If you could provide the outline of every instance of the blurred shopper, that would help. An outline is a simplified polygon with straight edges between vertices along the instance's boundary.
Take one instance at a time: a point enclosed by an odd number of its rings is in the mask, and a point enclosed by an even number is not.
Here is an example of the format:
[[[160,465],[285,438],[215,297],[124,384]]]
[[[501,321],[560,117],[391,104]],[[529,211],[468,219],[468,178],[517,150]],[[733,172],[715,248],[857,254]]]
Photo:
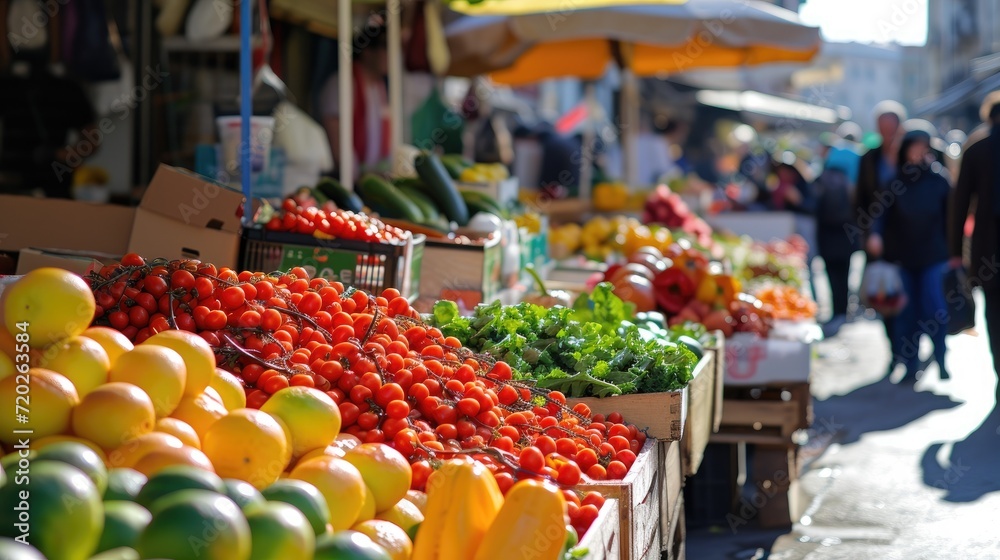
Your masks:
[[[387,50],[385,27],[365,26],[352,41],[353,64],[351,68],[338,70],[352,72],[353,106],[352,113],[348,118],[340,114],[339,74],[335,73],[327,78],[320,94],[319,103],[323,124],[327,132],[334,159],[340,166],[340,126],[351,126],[355,156],[354,175],[360,175],[363,168],[373,168],[390,156],[390,128],[386,80],[387,72]]]
[[[886,100],[877,104],[873,111],[882,141],[880,146],[871,149],[861,157],[856,194],[858,213],[856,226],[844,230],[851,237],[852,241],[864,243],[870,232],[876,217],[884,214],[887,209],[883,200],[892,199],[884,196],[896,173],[896,161],[902,128],[901,124],[906,118],[905,108],[896,101]],[[893,358],[887,368],[890,375],[898,363],[897,358],[901,352],[896,346],[897,339],[893,333],[894,317],[882,317],[883,322]],[[877,257],[868,252],[868,260],[877,260]]]
[[[849,174],[857,171],[859,160],[856,152],[842,147],[828,151],[822,172],[815,182],[814,191],[817,199],[816,212],[818,254],[823,259],[831,291],[831,318],[823,326],[824,337],[833,337],[847,320],[849,296],[849,276],[851,255],[860,248],[858,241],[845,233],[845,227],[854,222],[855,214],[855,185]]]
[[[971,257],[970,276],[983,285],[985,300],[985,315],[995,370],[1000,371],[1000,286],[998,258],[1000,251],[997,223],[1000,217],[1000,154],[1000,95],[992,95],[993,103],[986,114],[990,132],[967,148],[962,158],[952,206],[949,236],[950,266],[961,267],[965,226],[971,207],[975,205],[974,226],[971,236]]]
[[[922,367],[918,354],[920,338],[924,333],[932,339],[934,350],[934,360],[938,363],[941,379],[947,379],[949,375],[945,367],[945,337],[947,333],[947,309],[942,285],[944,273],[948,266],[947,207],[951,189],[948,180],[942,173],[943,168],[931,149],[931,136],[925,130],[917,129],[906,133],[901,142],[897,160],[897,171],[890,188],[895,197],[882,216],[877,219],[867,242],[868,253],[899,266],[908,302],[893,326],[895,359],[907,366],[903,382],[914,382]]]

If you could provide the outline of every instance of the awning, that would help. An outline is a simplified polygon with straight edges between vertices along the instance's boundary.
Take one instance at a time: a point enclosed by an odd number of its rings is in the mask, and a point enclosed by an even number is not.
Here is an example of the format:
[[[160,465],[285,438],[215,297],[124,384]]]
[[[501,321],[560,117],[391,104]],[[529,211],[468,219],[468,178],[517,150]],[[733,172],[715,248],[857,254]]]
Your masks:
[[[944,113],[975,96],[982,96],[991,91],[1000,88],[1000,72],[981,80],[974,77],[970,77],[947,89],[936,97],[926,98],[918,100],[914,116],[926,116]]]
[[[836,124],[842,120],[840,108],[833,108],[820,106],[753,91],[719,91],[703,90],[696,94],[697,101],[702,104],[738,112],[755,114],[760,116],[825,124]]]

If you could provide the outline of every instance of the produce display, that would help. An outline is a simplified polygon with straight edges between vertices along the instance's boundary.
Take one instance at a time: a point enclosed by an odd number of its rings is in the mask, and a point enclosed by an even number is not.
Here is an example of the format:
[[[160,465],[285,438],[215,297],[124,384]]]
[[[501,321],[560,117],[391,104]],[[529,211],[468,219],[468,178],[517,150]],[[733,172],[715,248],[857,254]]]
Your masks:
[[[533,380],[539,387],[559,391],[570,397],[602,397],[632,393],[650,393],[682,389],[690,380],[697,358],[688,347],[671,339],[669,332],[634,323],[634,307],[616,296],[611,285],[606,283],[597,286],[592,294],[580,297],[572,307],[545,307],[528,302],[506,307],[497,302],[476,307],[471,318],[461,317],[455,302],[441,301],[435,305],[432,321],[447,336],[454,337],[474,350],[502,359],[514,369],[516,379]]]
[[[680,196],[665,185],[659,185],[648,196],[645,203],[642,221],[647,224],[658,224],[672,229],[681,231],[692,236],[701,244],[708,246],[711,242],[712,228],[690,209]]]
[[[773,284],[769,284],[754,290],[754,294],[770,312],[775,319],[798,320],[808,320],[815,319],[817,310],[816,303],[802,294],[798,289],[792,286]]]
[[[389,290],[376,297],[294,271],[276,276],[235,272],[195,261],[150,261],[131,255],[86,280],[59,269],[37,269],[5,290],[2,348],[9,362],[0,379],[0,401],[14,407],[19,385],[30,385],[36,414],[18,425],[13,414],[0,419],[4,445],[14,446],[13,429],[32,430],[32,484],[16,480],[17,455],[6,456],[0,494],[8,504],[27,488],[40,499],[32,503],[33,527],[79,528],[71,538],[33,541],[47,558],[85,559],[115,549],[113,558],[493,558],[522,516],[558,526],[567,537],[539,558],[558,558],[595,519],[604,497],[573,490],[580,481],[623,478],[646,437],[616,415],[592,417],[586,406],[566,407],[564,395],[513,380],[509,364],[472,352],[433,327],[423,325],[405,299]],[[218,538],[192,549],[188,536],[204,523],[225,525]],[[451,476],[463,500],[432,498]],[[474,531],[481,531],[483,546],[452,557],[443,552],[473,545]],[[115,313],[126,313],[130,323],[118,330],[104,326]],[[14,354],[30,349],[30,363],[15,363]],[[459,522],[471,524],[467,531],[440,530]],[[0,535],[18,536],[13,518]],[[77,505],[54,498],[62,493],[78,496]],[[45,466],[51,460],[72,466]]]
[[[338,209],[332,201],[326,200],[320,203],[313,197],[301,192],[297,197],[285,199],[282,204],[281,211],[270,218],[264,226],[269,231],[296,233],[313,236],[320,239],[343,239],[373,243],[377,242],[394,244],[403,242],[410,236],[410,232],[386,224],[380,220],[362,213]]]
[[[552,228],[549,237],[550,252],[555,259],[562,259],[580,251],[589,259],[606,263],[614,254],[629,255],[643,247],[653,247],[665,252],[674,240],[669,229],[661,227],[651,227],[644,225],[637,219],[620,216],[609,218],[598,216],[591,219],[581,226],[572,222]]]

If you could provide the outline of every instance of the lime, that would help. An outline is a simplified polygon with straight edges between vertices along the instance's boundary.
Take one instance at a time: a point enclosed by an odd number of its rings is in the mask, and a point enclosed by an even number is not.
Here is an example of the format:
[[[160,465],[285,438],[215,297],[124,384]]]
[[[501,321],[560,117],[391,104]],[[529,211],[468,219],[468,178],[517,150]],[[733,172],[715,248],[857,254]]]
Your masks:
[[[270,502],[246,516],[252,536],[251,560],[269,560],[273,559],[294,560],[312,560],[315,547],[315,536],[309,522],[301,512],[291,505],[280,502]]]
[[[36,549],[32,546],[23,544],[10,538],[0,537],[0,558],[7,560],[46,560],[44,556]]]
[[[356,531],[347,530],[323,535],[317,538],[314,560],[392,560],[391,556],[368,536]]]
[[[141,473],[130,468],[113,468],[108,471],[108,481],[107,488],[104,494],[104,501],[121,500],[134,501],[141,490],[147,481],[147,477]]]
[[[135,549],[127,547],[121,547],[100,553],[90,558],[89,560],[140,560],[140,555]]]
[[[264,498],[269,501],[285,502],[299,509],[307,518],[315,534],[320,535],[326,531],[326,527],[329,521],[329,512],[326,500],[316,487],[307,482],[293,479],[279,479],[261,492]]]
[[[18,451],[7,454],[0,459],[0,470],[4,471],[6,476],[10,481],[14,481],[16,477],[16,470],[29,468],[30,461],[34,460],[37,455],[36,451],[32,450],[27,453],[27,458],[21,457]],[[22,458],[24,461],[22,464]]]
[[[51,460],[69,464],[76,467],[85,473],[94,483],[102,496],[107,488],[107,471],[104,462],[96,452],[87,446],[77,442],[58,442],[50,445],[38,451],[35,461]]]
[[[92,481],[81,471],[75,467],[53,461],[44,461],[31,464],[30,479],[22,484],[9,483],[0,488],[0,504],[5,504],[0,510],[0,536],[14,537],[30,531],[31,543],[49,560],[85,560],[97,545],[102,530],[103,522],[100,495]]]
[[[224,495],[225,489],[223,481],[216,474],[200,469],[188,466],[168,466],[149,479],[140,491],[136,497],[136,502],[150,510],[153,502],[160,498],[181,490],[194,489],[208,490]]]
[[[96,550],[100,552],[108,551],[117,548],[134,546],[139,535],[142,531],[151,521],[151,515],[148,510],[131,501],[109,501],[104,503],[104,528]]]
[[[267,501],[256,488],[252,485],[244,481],[236,479],[224,479],[225,493],[229,498],[236,502],[243,512],[247,513],[267,503]]]
[[[174,560],[250,560],[251,538],[249,525],[235,502],[223,495],[205,490],[183,490],[162,498],[152,510],[153,519],[139,537],[136,548],[142,558],[168,558]]]

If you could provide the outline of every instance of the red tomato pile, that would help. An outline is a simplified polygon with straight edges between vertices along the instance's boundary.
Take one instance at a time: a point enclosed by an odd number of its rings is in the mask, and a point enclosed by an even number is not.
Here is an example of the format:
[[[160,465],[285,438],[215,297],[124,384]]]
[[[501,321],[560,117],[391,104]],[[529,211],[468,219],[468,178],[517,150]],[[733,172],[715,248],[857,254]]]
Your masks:
[[[305,234],[319,237],[324,236],[335,238],[369,242],[398,243],[404,241],[410,234],[402,229],[388,225],[376,218],[363,214],[338,209],[332,206],[327,207],[301,206],[292,199],[285,199],[282,204],[282,213],[272,218],[265,226],[266,230]]]
[[[572,521],[582,534],[596,516],[603,499],[596,492],[580,497],[572,488],[585,480],[624,479],[647,437],[616,414],[592,416],[586,404],[569,408],[562,393],[541,390],[515,380],[508,363],[473,353],[454,338],[422,323],[417,313],[395,288],[376,296],[319,278],[310,279],[301,267],[280,275],[234,271],[195,261],[144,261],[136,255],[127,255],[119,267],[106,267],[89,279],[98,303],[95,323],[113,326],[137,343],[158,332],[175,327],[197,333],[215,348],[219,365],[239,376],[244,382],[249,407],[260,407],[273,393],[290,385],[313,387],[326,393],[340,406],[342,430],[368,442],[386,442],[408,457],[413,467],[413,487],[422,490],[432,470],[431,459],[463,454],[472,456],[492,469],[503,492],[522,477],[548,478],[565,487]]]

